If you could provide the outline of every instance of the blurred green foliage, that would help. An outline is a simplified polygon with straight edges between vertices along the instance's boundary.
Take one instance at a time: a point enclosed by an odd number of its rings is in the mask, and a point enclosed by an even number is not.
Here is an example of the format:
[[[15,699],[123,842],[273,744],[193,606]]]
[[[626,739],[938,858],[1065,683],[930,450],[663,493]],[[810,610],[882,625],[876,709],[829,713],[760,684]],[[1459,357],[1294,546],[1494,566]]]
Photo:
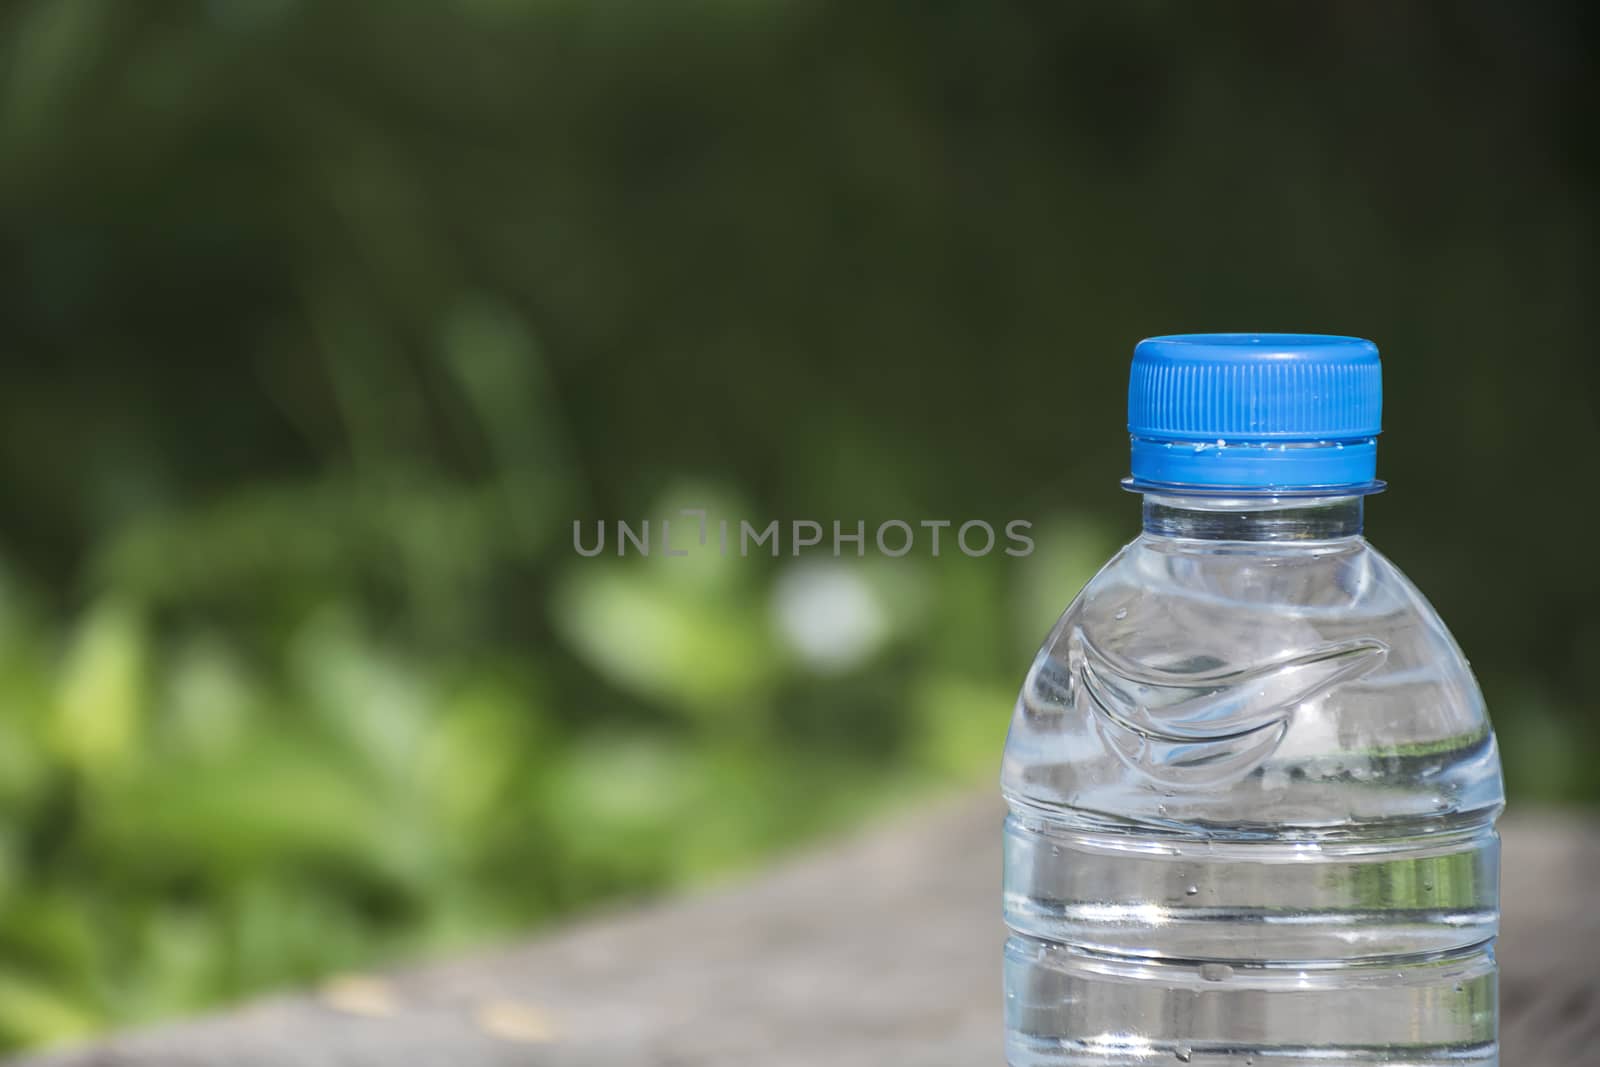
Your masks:
[[[1590,501],[1566,459],[1596,455],[1595,370],[1584,349],[1593,144],[1578,106],[1593,79],[1585,6],[1392,5],[480,1],[451,4],[21,0],[0,13],[0,1048],[63,1038],[509,932],[597,901],[726,871],[868,810],[993,771],[1016,683],[1049,621],[1135,520],[1119,491],[1126,358],[1139,335],[1193,329],[1313,329],[1372,335],[1385,350],[1389,418],[1381,470],[1397,489],[1369,506],[1372,536],[1430,593],[1479,669],[1503,740],[1514,802],[1600,797],[1590,665],[1599,642]],[[1040,550],[1029,559],[592,559],[571,550],[571,521],[661,518],[689,505],[739,519],[1031,518]],[[842,608],[859,628],[841,656],[810,632]]]
[[[392,957],[470,943],[615,894],[658,888],[741,866],[777,845],[847,822],[861,810],[991,769],[1003,737],[1015,656],[1049,620],[1026,604],[1033,583],[1069,590],[1112,545],[1103,539],[1068,558],[1043,551],[1007,577],[975,561],[762,561],[720,557],[599,559],[559,568],[548,602],[510,607],[511,623],[493,617],[479,572],[514,571],[524,556],[516,535],[445,538],[471,557],[421,550],[405,565],[374,568],[366,593],[340,584],[360,574],[363,538],[374,555],[400,552],[419,529],[454,531],[510,523],[503,497],[484,493],[475,505],[410,487],[355,508],[316,505],[361,496],[357,486],[240,500],[131,526],[109,539],[94,568],[103,590],[63,631],[15,581],[0,596],[0,987],[0,1034],[11,1044],[64,1038]],[[817,657],[792,632],[841,593],[883,623],[843,657]],[[390,615],[376,605],[414,597],[414,606]],[[784,608],[784,591],[825,600]],[[448,626],[427,612],[443,604],[459,614]],[[377,532],[370,513],[405,516]],[[994,619],[1015,620],[997,641]]]

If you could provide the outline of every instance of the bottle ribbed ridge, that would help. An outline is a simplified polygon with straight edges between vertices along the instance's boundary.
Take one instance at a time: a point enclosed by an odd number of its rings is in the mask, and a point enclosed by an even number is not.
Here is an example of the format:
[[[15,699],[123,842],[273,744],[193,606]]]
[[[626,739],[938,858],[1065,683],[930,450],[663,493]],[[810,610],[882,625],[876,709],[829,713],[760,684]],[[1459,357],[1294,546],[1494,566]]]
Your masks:
[[[1370,438],[1381,430],[1381,368],[1376,345],[1358,338],[1315,335],[1267,334],[1209,334],[1150,338],[1136,347],[1129,388],[1129,431],[1136,437],[1190,441],[1334,441]]]

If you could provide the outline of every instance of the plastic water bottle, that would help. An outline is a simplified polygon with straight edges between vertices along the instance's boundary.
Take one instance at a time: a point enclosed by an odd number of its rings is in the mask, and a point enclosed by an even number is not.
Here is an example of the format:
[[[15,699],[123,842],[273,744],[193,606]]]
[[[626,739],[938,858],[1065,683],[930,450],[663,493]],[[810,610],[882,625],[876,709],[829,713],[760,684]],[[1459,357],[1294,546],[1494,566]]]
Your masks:
[[[1375,478],[1382,380],[1376,346],[1352,337],[1226,333],[1153,338],[1136,346],[1129,390],[1132,490],[1143,494],[1143,532],[1099,571],[1066,610],[1029,671],[1015,710],[1004,761],[1007,1053],[1014,1067],[1158,1065],[1497,1065],[1498,838],[1493,825],[1504,801],[1497,750],[1479,691],[1458,646],[1418,590],[1361,536],[1364,497],[1383,487]]]

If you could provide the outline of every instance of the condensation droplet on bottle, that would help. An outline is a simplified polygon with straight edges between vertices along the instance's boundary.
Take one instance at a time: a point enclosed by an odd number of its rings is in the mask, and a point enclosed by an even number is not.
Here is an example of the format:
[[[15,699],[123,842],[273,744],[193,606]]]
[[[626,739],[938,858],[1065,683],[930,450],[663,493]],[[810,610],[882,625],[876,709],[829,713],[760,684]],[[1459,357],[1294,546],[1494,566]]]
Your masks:
[[[1119,621],[1125,619],[1128,614],[1128,608],[1120,608],[1114,614],[1114,618]]]
[[[1200,967],[1200,975],[1203,980],[1211,982],[1223,982],[1233,977],[1233,969],[1230,965],[1218,963],[1207,963]]]
[[[1175,1049],[1175,1058],[1180,1062],[1187,1063],[1191,1062],[1192,1056],[1192,1050],[1185,1046]]]
[[[1197,895],[1199,891],[1197,885],[1189,885],[1185,891],[1187,896],[1192,896]]]

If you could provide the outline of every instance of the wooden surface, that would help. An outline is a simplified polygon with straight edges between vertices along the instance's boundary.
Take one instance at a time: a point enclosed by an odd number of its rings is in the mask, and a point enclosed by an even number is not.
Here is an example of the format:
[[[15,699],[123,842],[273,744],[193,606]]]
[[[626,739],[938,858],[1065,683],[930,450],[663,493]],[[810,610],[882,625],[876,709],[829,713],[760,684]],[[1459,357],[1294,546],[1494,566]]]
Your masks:
[[[24,1059],[28,1067],[265,1067],[503,1067],[975,1067],[1001,1064],[998,802],[978,796],[886,821],[856,838],[801,857],[751,880],[631,913],[597,917],[522,947],[381,977],[348,976],[309,994],[272,999],[211,1019],[118,1037],[93,1047]],[[1575,1067],[1600,1063],[1600,832],[1593,818],[1532,812],[1504,821],[1504,879],[1502,1063],[1507,1067]]]

